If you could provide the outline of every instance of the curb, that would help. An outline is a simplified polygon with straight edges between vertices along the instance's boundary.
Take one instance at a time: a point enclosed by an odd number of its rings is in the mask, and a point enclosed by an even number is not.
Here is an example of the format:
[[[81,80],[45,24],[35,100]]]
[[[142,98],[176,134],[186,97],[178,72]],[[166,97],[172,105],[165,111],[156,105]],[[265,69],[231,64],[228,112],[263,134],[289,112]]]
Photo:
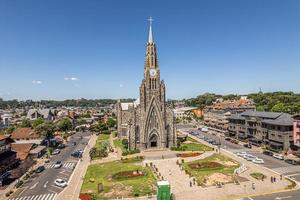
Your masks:
[[[297,188],[290,189],[286,189],[276,190],[268,192],[264,192],[255,194],[243,195],[233,196],[225,198],[219,199],[222,200],[235,200],[243,198],[251,197],[255,197],[259,196],[268,195],[280,193],[286,192],[295,191],[300,189],[300,187],[295,187]]]

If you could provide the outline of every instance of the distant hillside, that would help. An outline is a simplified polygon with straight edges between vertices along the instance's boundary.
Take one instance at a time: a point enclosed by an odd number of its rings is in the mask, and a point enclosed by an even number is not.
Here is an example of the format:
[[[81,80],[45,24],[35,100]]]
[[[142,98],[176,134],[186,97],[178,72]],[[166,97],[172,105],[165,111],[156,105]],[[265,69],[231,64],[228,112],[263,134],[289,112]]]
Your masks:
[[[67,106],[70,107],[101,107],[116,103],[117,101],[118,100],[110,99],[73,99],[60,101],[52,100],[43,100],[39,101],[27,100],[25,101],[11,100],[4,101],[4,100],[0,98],[0,109],[17,108],[22,108],[27,106],[32,107],[30,106],[38,107],[36,106],[53,107]],[[126,101],[125,99],[122,101]]]
[[[247,95],[249,99],[251,99],[255,102],[257,111],[262,111],[284,112],[292,114],[300,113],[300,94],[296,94],[292,92],[284,92],[278,91],[280,92],[275,92],[261,93],[263,92],[249,94]],[[221,95],[210,93],[206,93],[201,95],[200,95],[195,98],[187,99],[185,101],[188,106],[195,106],[200,108],[204,108],[204,107],[212,104],[216,99],[221,98],[225,100],[232,100],[241,98],[239,97],[244,95],[236,95],[232,94],[228,95]]]

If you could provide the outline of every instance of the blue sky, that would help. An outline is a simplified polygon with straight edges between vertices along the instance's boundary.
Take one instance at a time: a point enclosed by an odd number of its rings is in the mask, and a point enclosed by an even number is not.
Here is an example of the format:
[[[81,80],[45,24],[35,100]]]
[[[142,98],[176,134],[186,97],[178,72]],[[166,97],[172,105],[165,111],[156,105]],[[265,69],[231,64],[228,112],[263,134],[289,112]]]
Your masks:
[[[103,0],[99,1],[59,0],[44,1],[22,0],[0,0],[0,97],[7,99],[51,99],[86,98],[116,98],[137,97],[143,74],[145,47],[148,31],[148,23],[146,19],[151,15],[155,20],[153,24],[154,39],[156,43],[161,71],[161,77],[165,80],[167,87],[167,97],[175,99],[192,97],[205,92],[212,92],[224,94],[233,93],[242,94],[259,91],[259,87],[264,91],[274,91],[278,90],[300,92],[300,0],[205,0],[185,1]]]

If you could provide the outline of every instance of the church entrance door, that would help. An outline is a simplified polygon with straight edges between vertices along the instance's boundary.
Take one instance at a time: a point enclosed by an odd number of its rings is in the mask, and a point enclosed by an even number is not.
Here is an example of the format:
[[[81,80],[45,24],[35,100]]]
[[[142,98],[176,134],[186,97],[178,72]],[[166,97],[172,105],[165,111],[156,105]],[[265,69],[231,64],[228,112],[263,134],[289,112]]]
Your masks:
[[[153,134],[150,138],[149,143],[150,141],[150,147],[153,148],[157,147],[157,143],[158,137],[156,134]]]

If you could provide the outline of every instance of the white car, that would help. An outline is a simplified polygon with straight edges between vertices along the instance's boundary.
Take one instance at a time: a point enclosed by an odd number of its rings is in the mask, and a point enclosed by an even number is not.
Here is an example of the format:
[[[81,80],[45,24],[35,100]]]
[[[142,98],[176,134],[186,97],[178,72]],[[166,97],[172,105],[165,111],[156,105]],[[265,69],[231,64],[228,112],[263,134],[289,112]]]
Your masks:
[[[236,155],[240,157],[244,157],[242,156],[247,155],[247,153],[245,152],[238,152]]]
[[[249,154],[244,158],[248,161],[252,161],[256,159],[257,159],[257,157]]]
[[[51,154],[52,155],[56,155],[60,153],[60,150],[59,149],[55,149]]]
[[[54,166],[55,169],[57,169],[61,167],[62,167],[62,162],[61,161],[57,161]]]
[[[263,164],[264,162],[264,160],[259,158],[257,158],[251,161],[254,163],[259,164]]]
[[[61,187],[66,187],[67,186],[67,182],[64,180],[59,178],[54,181],[54,182],[56,186]]]
[[[284,160],[284,156],[280,154],[274,154],[273,157],[280,160]]]

